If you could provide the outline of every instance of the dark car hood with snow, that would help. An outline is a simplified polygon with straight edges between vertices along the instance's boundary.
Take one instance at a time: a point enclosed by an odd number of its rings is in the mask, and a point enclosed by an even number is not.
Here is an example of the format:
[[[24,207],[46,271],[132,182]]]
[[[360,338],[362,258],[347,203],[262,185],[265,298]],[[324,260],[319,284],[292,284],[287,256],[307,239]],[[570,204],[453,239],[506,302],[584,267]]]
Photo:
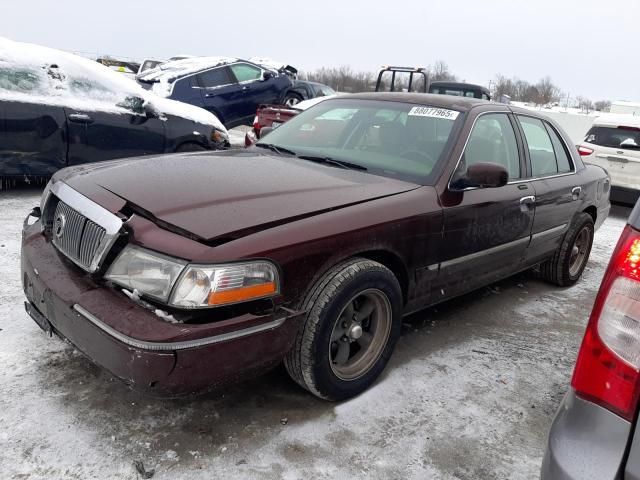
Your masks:
[[[111,162],[106,164],[81,167],[59,176],[70,186],[95,201],[112,210],[126,205],[135,212],[141,213],[169,227],[173,226],[207,240],[219,238],[237,238],[252,232],[351,205],[412,190],[419,185],[352,170],[348,170],[291,157],[279,157],[256,152],[227,152],[214,154],[171,155]],[[104,202],[112,194],[123,202]]]

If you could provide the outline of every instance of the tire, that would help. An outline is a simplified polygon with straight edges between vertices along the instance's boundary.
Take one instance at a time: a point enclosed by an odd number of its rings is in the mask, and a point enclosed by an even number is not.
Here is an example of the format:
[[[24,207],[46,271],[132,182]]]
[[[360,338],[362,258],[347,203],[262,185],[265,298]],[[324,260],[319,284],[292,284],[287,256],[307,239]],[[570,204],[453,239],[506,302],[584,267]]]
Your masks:
[[[561,244],[551,258],[540,265],[540,276],[545,280],[562,287],[574,285],[582,274],[587,263],[593,242],[594,232],[594,222],[592,218],[589,214],[583,212],[576,215]],[[579,251],[576,258],[576,249]]]
[[[286,94],[283,104],[289,107],[292,107],[304,100],[302,96],[299,94],[294,92],[290,92]]]
[[[187,142],[189,143],[184,143],[178,146],[178,147],[175,152],[189,152],[206,151],[207,149],[203,146],[199,144],[192,142]]]
[[[307,313],[298,333],[292,349],[285,358],[285,366],[292,379],[313,394],[323,399],[337,401],[352,397],[366,390],[383,371],[393,351],[401,332],[402,294],[399,282],[392,272],[380,263],[360,258],[355,258],[331,268],[310,290],[301,306]],[[366,316],[372,304],[372,311]],[[348,355],[343,355],[348,348]]]

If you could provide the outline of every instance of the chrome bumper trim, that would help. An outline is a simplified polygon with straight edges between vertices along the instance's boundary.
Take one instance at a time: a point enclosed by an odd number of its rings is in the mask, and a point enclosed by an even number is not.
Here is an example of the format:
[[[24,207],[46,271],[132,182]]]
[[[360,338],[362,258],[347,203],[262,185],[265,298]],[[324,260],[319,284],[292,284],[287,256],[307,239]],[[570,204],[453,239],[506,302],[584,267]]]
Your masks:
[[[152,342],[135,339],[119,332],[103,322],[78,304],[73,304],[73,310],[112,337],[132,347],[146,350],[157,351],[174,351],[200,347],[232,340],[278,328],[285,322],[288,317],[284,316],[266,323],[231,332],[224,333],[219,335],[194,340],[171,342]]]

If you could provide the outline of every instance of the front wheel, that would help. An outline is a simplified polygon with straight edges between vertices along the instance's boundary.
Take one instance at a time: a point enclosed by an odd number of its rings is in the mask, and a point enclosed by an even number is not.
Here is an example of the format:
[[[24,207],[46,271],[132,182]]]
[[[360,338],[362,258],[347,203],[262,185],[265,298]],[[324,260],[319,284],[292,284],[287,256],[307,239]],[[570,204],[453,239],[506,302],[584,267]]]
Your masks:
[[[586,266],[590,253],[593,241],[594,233],[594,223],[593,219],[589,214],[582,212],[577,215],[574,219],[562,242],[552,257],[540,266],[540,275],[546,280],[560,286],[570,286],[576,283],[582,274]]]
[[[285,365],[291,377],[303,387],[320,398],[336,401],[355,396],[368,388],[382,372],[392,353],[400,333],[401,325],[402,293],[397,279],[391,271],[379,263],[364,259],[354,259],[335,267],[322,277],[306,298],[303,307],[308,313],[296,339],[294,346],[285,359]]]

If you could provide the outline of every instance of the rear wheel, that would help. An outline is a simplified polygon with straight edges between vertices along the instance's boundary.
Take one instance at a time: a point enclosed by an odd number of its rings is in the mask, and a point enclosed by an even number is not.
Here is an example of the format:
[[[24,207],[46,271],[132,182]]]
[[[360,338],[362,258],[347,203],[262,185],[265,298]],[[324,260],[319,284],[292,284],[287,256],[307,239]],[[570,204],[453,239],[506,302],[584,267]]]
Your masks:
[[[284,100],[284,104],[287,106],[292,107],[303,101],[303,97],[302,96],[298,94],[293,92],[288,92],[290,93],[287,93]]]
[[[570,286],[576,283],[582,274],[586,266],[590,253],[593,241],[594,231],[594,223],[592,218],[589,214],[582,212],[577,215],[559,247],[552,258],[541,264],[540,269],[541,277],[548,281],[560,286]]]
[[[392,272],[379,263],[364,259],[354,259],[337,266],[327,272],[311,291],[304,302],[303,309],[308,312],[296,339],[294,346],[285,359],[285,366],[293,379],[316,396],[329,400],[341,400],[357,395],[369,387],[382,372],[392,353],[400,333],[400,322],[402,303],[402,296],[399,284]]]

